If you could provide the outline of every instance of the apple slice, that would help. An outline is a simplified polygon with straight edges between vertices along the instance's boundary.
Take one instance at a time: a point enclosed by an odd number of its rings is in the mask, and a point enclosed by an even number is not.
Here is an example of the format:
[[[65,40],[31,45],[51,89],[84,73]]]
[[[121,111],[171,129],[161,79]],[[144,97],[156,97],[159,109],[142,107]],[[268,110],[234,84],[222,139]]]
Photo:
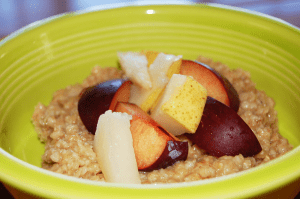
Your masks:
[[[78,109],[79,115],[83,123],[87,129],[87,130],[93,134],[95,133],[98,120],[100,115],[104,113],[108,110],[112,100],[116,92],[119,88],[124,82],[126,80],[122,79],[116,79],[108,81],[107,81],[91,87],[84,89],[80,95],[80,98],[78,104]]]
[[[172,165],[176,162],[182,160],[186,160],[188,153],[188,143],[174,140],[172,136],[162,128],[159,126],[157,126],[150,122],[140,118],[136,119],[137,120],[132,120],[130,129],[132,134],[133,142],[133,147],[135,152],[138,169],[144,171],[150,171],[156,169],[165,168]]]
[[[131,131],[133,138],[133,144],[136,156],[136,158],[139,170],[148,171],[163,168],[170,166],[176,162],[182,160],[186,160],[188,153],[188,146],[187,142],[182,142],[177,138],[165,130],[160,126],[145,112],[141,108],[134,104],[123,102],[118,102],[116,106],[114,111],[119,112],[126,113],[132,115],[131,126]]]
[[[210,154],[214,156],[218,157],[226,155],[233,156],[240,154],[242,154],[244,157],[253,156],[259,153],[262,149],[260,144],[255,135],[247,124],[243,120],[235,111],[235,110],[216,100],[214,98],[208,97],[206,103],[200,124],[195,134],[185,134],[187,138],[191,140],[195,144],[199,147],[205,150]]]
[[[141,184],[136,160],[133,145],[133,140],[132,135],[130,129],[130,121],[132,117],[125,113],[116,113],[109,110],[102,114],[99,118],[97,128],[94,139],[94,149],[97,155],[97,158],[101,169],[107,182],[124,183],[137,184]]]
[[[223,103],[232,108],[237,112],[239,108],[240,100],[239,102],[239,97],[236,91],[232,85],[226,78],[222,76],[216,71],[207,65],[196,61],[186,60],[182,60],[182,66],[181,64],[180,74],[191,76],[207,89],[208,95]]]
[[[119,87],[114,96],[109,107],[109,110],[114,110],[117,103],[118,102],[128,102],[130,97],[130,90],[132,83],[132,82],[128,80],[126,81]]]
[[[194,134],[200,122],[205,103],[207,96],[207,92],[205,88],[195,80],[191,77],[186,77],[188,76],[178,74],[174,74],[167,85],[163,94],[158,103],[151,113],[151,117],[164,128],[171,133],[176,136],[183,134],[187,132]]]
[[[152,88],[147,90],[142,87],[133,84],[131,87],[131,95],[129,101],[131,103],[137,104],[140,107],[147,112],[156,104],[158,99],[163,91],[165,86],[168,82],[172,75],[179,72],[181,64],[182,56],[177,56],[163,53],[159,53],[153,62],[149,67],[149,72],[152,82]]]
[[[119,52],[117,53],[119,58],[121,67],[125,73],[128,78],[134,83],[139,86],[145,89],[149,89],[152,87],[152,83],[148,70],[148,63],[147,58],[143,53],[133,52]]]

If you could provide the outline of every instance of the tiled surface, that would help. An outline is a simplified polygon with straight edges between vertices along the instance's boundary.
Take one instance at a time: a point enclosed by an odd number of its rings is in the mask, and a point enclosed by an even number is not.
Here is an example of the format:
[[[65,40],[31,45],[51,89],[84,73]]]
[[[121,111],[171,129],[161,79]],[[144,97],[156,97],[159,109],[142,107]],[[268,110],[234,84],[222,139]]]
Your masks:
[[[130,2],[132,1],[108,0],[103,1],[93,0],[78,0],[74,1],[68,0],[0,0],[0,38],[1,38],[26,25],[33,22],[47,17],[66,12],[69,12],[84,9],[91,6],[99,5],[99,2],[104,3],[119,3]],[[224,1],[218,0],[203,1],[199,0],[193,0],[193,2],[202,3],[219,3],[244,8],[273,16],[284,20],[300,28],[300,0],[227,0]],[[9,199],[11,196],[0,183],[0,193],[1,197]],[[300,198],[299,193],[296,198]]]

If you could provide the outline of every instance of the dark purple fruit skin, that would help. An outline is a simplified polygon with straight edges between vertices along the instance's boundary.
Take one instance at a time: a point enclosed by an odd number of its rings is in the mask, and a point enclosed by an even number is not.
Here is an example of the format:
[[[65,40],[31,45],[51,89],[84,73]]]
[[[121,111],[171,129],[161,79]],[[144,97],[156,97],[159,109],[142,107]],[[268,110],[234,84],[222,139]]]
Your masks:
[[[156,160],[154,164],[153,164],[149,167],[140,170],[143,171],[150,171],[158,169],[165,168],[174,164],[175,162],[180,161],[184,161],[187,159],[188,153],[188,142],[184,141],[168,141],[166,146],[163,152],[160,157]]]
[[[241,154],[245,157],[253,156],[259,153],[262,149],[260,144],[255,135],[247,124],[243,120],[235,111],[235,110],[214,99],[215,98],[208,97],[206,103],[201,120],[201,121],[195,134],[185,134],[188,139],[190,140],[200,148],[205,150],[211,155],[218,157],[225,156],[223,155],[233,156]]]
[[[108,81],[99,84],[95,86],[90,87],[84,90],[81,94],[78,104],[78,109],[79,115],[83,123],[87,129],[90,133],[95,134],[96,129],[98,121],[100,115],[106,112],[109,108],[111,102],[114,95],[118,89],[126,80],[124,79],[116,79]]]
[[[228,79],[224,77],[215,70],[209,66],[203,63],[196,61],[195,62],[205,67],[215,73],[216,75],[221,81],[227,92],[230,104],[230,107],[236,111],[234,112],[238,112],[238,111],[240,104],[239,96],[237,92],[232,85],[228,80]]]

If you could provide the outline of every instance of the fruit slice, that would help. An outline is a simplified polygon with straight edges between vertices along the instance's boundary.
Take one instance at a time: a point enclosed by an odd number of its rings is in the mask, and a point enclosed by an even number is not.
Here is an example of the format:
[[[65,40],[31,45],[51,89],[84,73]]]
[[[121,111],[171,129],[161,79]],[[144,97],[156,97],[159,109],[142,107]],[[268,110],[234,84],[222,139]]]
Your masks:
[[[133,144],[135,152],[139,170],[148,171],[163,168],[170,166],[176,162],[182,160],[186,160],[188,153],[188,146],[187,142],[182,142],[171,134],[165,130],[160,126],[145,112],[141,108],[134,104],[122,102],[118,102],[115,109],[116,112],[122,112],[127,114],[132,115],[131,126],[131,130],[133,138]]]
[[[118,102],[116,105],[114,110],[112,111],[126,113],[132,116],[132,121],[136,120],[136,119],[140,118],[154,124],[158,126],[158,124],[144,111],[141,108],[134,104],[126,102]]]
[[[185,134],[187,138],[191,140],[195,144],[201,148],[205,150],[210,154],[218,157],[226,155],[233,156],[240,154],[242,154],[244,157],[253,156],[259,153],[262,149],[260,144],[255,135],[250,128],[242,119],[233,109],[214,99],[208,96],[206,103],[201,121],[195,134]]]
[[[188,142],[175,141],[164,129],[159,126],[157,126],[150,122],[140,118],[136,119],[137,120],[132,120],[130,129],[132,134],[134,151],[135,151],[136,159],[139,170],[150,171],[156,169],[165,168],[168,166],[170,166],[176,162],[182,160],[186,160],[188,153]]]
[[[166,146],[164,150],[157,160],[156,159],[155,163],[148,167],[140,170],[149,171],[161,168],[165,168],[172,165],[178,161],[184,161],[187,159],[188,153],[188,142],[176,141],[168,141]]]
[[[125,113],[117,113],[109,110],[103,114],[99,117],[97,128],[94,139],[94,147],[100,167],[104,175],[105,180],[109,182],[139,184],[141,183],[134,151],[132,135],[130,129],[130,121],[132,117]]]
[[[149,67],[149,72],[152,82],[152,89],[148,90],[136,85],[132,85],[131,90],[131,95],[129,101],[131,103],[137,104],[140,107],[147,112],[153,107],[162,93],[165,86],[168,82],[172,75],[179,72],[181,64],[182,56],[178,56],[161,53],[159,53],[153,62]]]
[[[207,89],[208,95],[225,104],[231,107],[237,112],[239,108],[240,100],[239,102],[239,97],[236,91],[229,81],[224,77],[207,65],[204,64],[199,62],[188,60],[182,60],[182,66],[181,64],[180,74],[184,75],[191,76]]]
[[[183,134],[187,132],[194,134],[200,122],[205,103],[207,96],[207,92],[205,88],[195,80],[193,78],[178,74],[174,74],[166,87],[164,92],[157,105],[153,110],[151,117],[164,128],[171,133],[176,136]]]
[[[148,62],[148,67],[150,67],[150,66],[154,61],[159,53],[160,52],[155,51],[143,50],[142,53],[146,55]]]
[[[109,107],[109,110],[114,110],[117,103],[118,102],[128,102],[130,97],[130,90],[132,83],[132,82],[128,80],[124,82],[119,88],[116,92],[113,98]]]
[[[119,52],[117,53],[119,58],[121,67],[125,73],[128,78],[135,84],[145,89],[150,89],[152,86],[152,82],[148,72],[148,63],[147,58],[144,54],[136,52]]]
[[[92,87],[90,87],[84,90],[81,94],[78,104],[78,109],[79,115],[83,123],[89,132],[90,132],[94,134],[96,130],[97,123],[100,115],[107,111],[116,92],[123,83],[126,80],[122,79],[114,79],[116,80],[112,80],[104,82]]]

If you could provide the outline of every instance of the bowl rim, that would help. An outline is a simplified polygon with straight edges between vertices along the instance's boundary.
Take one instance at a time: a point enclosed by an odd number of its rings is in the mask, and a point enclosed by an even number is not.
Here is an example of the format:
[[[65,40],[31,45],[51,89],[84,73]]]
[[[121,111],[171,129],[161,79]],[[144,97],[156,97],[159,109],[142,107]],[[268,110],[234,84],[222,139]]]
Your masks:
[[[137,6],[160,5],[182,5],[199,6],[203,5],[207,6],[240,12],[241,12],[253,15],[272,20],[291,28],[297,31],[300,31],[300,27],[298,27],[286,21],[276,17],[256,11],[238,7],[229,5],[214,3],[196,3],[192,1],[186,0],[188,1],[176,0],[164,1],[153,0],[155,1],[143,0],[140,1],[136,0],[135,1],[116,3],[107,4],[92,6],[81,10],[66,12],[48,17],[28,24],[17,30],[8,35],[0,41],[0,47],[8,41],[16,37],[25,32],[29,31],[38,27],[46,24],[58,19],[61,19],[65,17],[69,17],[87,13],[92,12],[107,10],[126,7]]]
[[[249,175],[249,173],[258,173],[258,171],[265,170],[270,167],[278,167],[277,164],[283,164],[283,159],[287,159],[293,157],[297,154],[300,155],[300,145],[283,156],[280,157],[267,163],[251,169],[233,174],[216,178],[193,182],[162,185],[158,187],[155,185],[126,185],[113,183],[111,184],[91,181],[77,178],[55,173],[35,166],[28,163],[13,156],[1,148],[0,149],[0,160],[9,162],[9,165],[13,166],[13,164],[17,163],[16,167],[22,170],[30,169],[32,173],[59,179],[65,182],[71,182],[99,187],[124,188],[146,190],[144,189],[153,190],[163,189],[182,188],[188,188],[212,184],[216,182],[223,182],[229,180],[240,178],[242,176]],[[214,8],[227,9],[225,10],[240,12],[244,14],[248,14],[260,17],[263,19],[269,19],[300,33],[300,29],[293,25],[280,19],[264,14],[258,12],[236,7],[213,3],[203,4],[196,4],[195,2],[179,1],[162,2],[154,1],[134,1],[129,3],[118,3],[95,6],[74,12],[64,13],[34,22],[16,31],[9,35],[0,42],[0,47],[16,37],[26,32],[54,21],[62,19],[66,17],[70,17],[97,11],[136,6],[161,5],[167,6],[170,5],[206,6]],[[26,183],[21,184],[20,179],[16,176],[13,178],[10,177],[11,173],[4,174],[0,173],[0,176],[3,182],[14,185],[19,189],[27,191],[36,195],[51,196],[61,196],[51,192],[51,190],[44,189],[43,192],[36,189],[37,185],[35,183],[34,185]],[[278,187],[288,182],[295,180],[300,177],[300,170],[296,170],[296,175],[283,175],[281,181],[273,181],[264,186],[261,186],[259,190],[255,190],[255,194],[263,192],[266,190],[270,190],[275,187]],[[246,191],[242,193],[252,197],[254,194]],[[231,192],[228,196],[232,196]]]

